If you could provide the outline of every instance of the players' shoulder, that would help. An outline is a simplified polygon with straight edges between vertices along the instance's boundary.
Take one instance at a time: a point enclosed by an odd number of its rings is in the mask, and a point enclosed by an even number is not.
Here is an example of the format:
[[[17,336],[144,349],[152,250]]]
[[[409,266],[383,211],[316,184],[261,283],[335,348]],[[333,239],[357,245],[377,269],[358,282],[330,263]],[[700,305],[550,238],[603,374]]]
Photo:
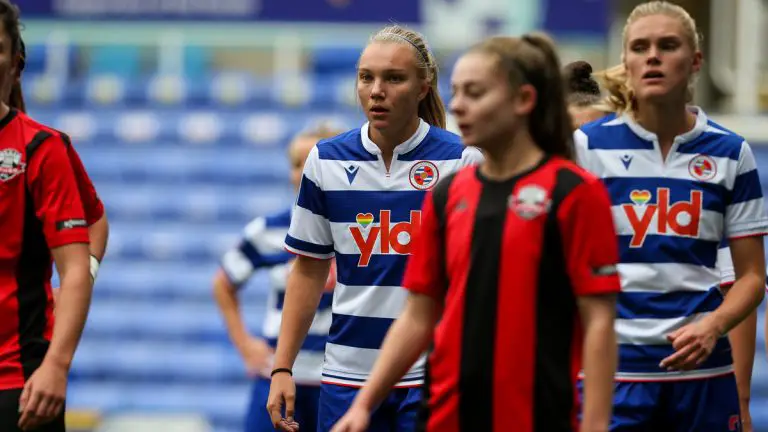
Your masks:
[[[375,160],[375,156],[365,150],[362,142],[360,128],[347,131],[336,136],[319,141],[316,146],[317,158],[325,160],[339,160],[354,161]]]
[[[616,131],[615,127],[625,125],[621,118],[615,113],[608,113],[606,116],[588,123],[582,125],[576,130],[588,136],[610,133]]]
[[[561,189],[569,193],[574,190],[579,186],[584,185],[589,185],[602,184],[602,180],[573,161],[557,157],[553,157],[548,164],[555,176],[555,188]]]
[[[742,149],[747,140],[741,135],[709,119],[708,119],[706,128],[696,141],[699,145],[701,153],[709,154],[711,156],[727,157],[736,160],[739,158]]]
[[[44,124],[32,118],[27,114],[17,110],[16,116],[23,127],[25,136],[34,137],[38,139],[47,139],[52,138],[57,141],[61,142],[68,147],[72,143],[68,135],[50,126]]]
[[[275,228],[285,228],[287,229],[290,225],[292,210],[291,208],[269,215],[264,218],[264,224],[266,229]]]
[[[462,159],[466,148],[458,135],[441,128],[430,125],[428,131],[420,143],[407,153],[398,156],[398,160],[413,161],[421,160],[440,161],[445,161],[458,160]]]

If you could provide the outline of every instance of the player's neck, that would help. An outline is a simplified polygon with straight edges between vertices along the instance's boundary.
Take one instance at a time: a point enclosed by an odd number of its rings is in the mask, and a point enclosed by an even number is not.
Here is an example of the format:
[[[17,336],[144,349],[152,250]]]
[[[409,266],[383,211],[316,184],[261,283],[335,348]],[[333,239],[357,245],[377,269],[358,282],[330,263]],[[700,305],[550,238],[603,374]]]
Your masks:
[[[0,118],[5,118],[8,114],[10,110],[10,108],[7,104],[3,103],[0,103]]]
[[[420,119],[417,117],[404,126],[396,129],[390,128],[384,130],[380,130],[373,127],[369,128],[369,137],[373,143],[378,146],[382,153],[382,157],[388,169],[392,159],[395,147],[405,142],[415,134],[420,124]]]
[[[529,131],[525,130],[517,133],[511,140],[485,149],[486,157],[484,162],[480,168],[483,175],[490,180],[501,181],[507,180],[531,169],[538,164],[545,155],[543,151],[537,146],[530,135]]]
[[[634,113],[635,121],[645,129],[655,134],[659,141],[662,151],[665,155],[670,149],[676,137],[690,131],[695,125],[696,117],[688,111],[685,105],[675,104],[641,104]]]

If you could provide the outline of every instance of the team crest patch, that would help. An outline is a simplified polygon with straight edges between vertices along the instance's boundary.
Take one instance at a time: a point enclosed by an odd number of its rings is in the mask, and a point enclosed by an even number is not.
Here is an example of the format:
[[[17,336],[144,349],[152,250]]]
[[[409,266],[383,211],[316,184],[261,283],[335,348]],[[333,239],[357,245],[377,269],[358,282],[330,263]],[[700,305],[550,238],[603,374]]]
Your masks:
[[[22,156],[20,152],[14,149],[5,149],[0,151],[0,181],[5,182],[24,172],[26,164],[21,161]]]
[[[412,186],[417,189],[422,190],[428,190],[436,184],[439,178],[439,172],[436,165],[429,161],[420,161],[413,165],[409,174],[409,179]]]
[[[514,194],[509,196],[508,201],[508,207],[522,218],[528,220],[533,219],[541,215],[549,212],[551,205],[551,199],[549,198],[545,189],[535,184],[530,186],[525,186],[520,189]]]
[[[712,157],[705,155],[698,155],[692,159],[689,164],[689,172],[693,178],[702,181],[707,181],[713,179],[717,173],[717,164]]]

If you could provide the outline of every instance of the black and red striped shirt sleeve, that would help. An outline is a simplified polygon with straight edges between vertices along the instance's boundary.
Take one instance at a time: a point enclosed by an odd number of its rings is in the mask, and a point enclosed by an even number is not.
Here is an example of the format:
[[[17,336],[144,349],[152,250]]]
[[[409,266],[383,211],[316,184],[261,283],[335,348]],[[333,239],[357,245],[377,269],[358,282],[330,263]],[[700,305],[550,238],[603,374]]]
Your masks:
[[[439,249],[439,245],[443,244],[440,227],[435,209],[434,196],[432,190],[425,195],[422,207],[421,228],[414,233],[411,243],[411,254],[408,259],[402,286],[413,293],[427,295],[440,300],[445,296],[446,290],[442,261],[445,252]]]
[[[620,291],[620,280],[617,270],[619,259],[618,242],[612,215],[610,198],[607,191],[600,180],[590,176],[585,178],[583,183],[573,189],[563,201],[558,210],[558,218],[567,269],[576,296],[615,293]]]
[[[86,220],[89,226],[101,219],[104,214],[104,207],[88,174],[78,154],[71,144],[67,146],[67,154],[69,158],[75,178],[84,209]]]
[[[43,232],[48,245],[51,249],[73,243],[89,243],[89,237],[83,207],[74,173],[67,152],[67,145],[59,136],[53,135],[45,140],[35,152],[28,164],[27,171],[29,188],[36,216],[42,222]]]

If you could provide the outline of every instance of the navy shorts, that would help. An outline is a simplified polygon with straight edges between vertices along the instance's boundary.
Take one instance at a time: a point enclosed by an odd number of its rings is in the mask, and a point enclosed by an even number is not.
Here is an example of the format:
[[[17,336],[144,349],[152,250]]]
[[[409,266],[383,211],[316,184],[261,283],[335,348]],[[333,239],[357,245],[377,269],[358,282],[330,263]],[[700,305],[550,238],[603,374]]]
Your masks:
[[[411,432],[415,430],[421,405],[422,394],[421,387],[416,388],[404,388],[394,389],[376,411],[372,414],[368,432]],[[318,423],[318,432],[328,432],[339,419],[347,412],[359,390],[355,388],[322,383],[321,390]]]

